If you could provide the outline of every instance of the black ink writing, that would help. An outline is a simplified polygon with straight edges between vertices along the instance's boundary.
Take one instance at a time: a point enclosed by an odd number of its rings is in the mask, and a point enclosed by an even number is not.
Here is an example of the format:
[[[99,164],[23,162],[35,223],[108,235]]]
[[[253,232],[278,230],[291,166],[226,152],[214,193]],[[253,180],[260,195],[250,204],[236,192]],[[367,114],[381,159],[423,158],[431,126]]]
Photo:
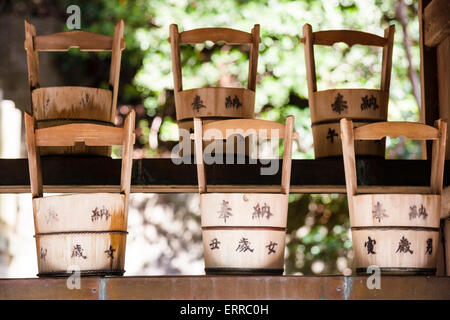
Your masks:
[[[399,240],[399,245],[397,250],[396,253],[400,252],[401,253],[405,253],[410,252],[408,253],[413,254],[413,252],[410,248],[411,242],[407,241],[409,240],[403,236],[402,237],[400,241]]]
[[[423,217],[423,219],[426,219],[428,215],[425,208],[422,203],[418,211],[416,205],[410,206],[409,218],[410,220],[418,218]]]
[[[117,250],[115,249],[110,245],[108,250],[105,250],[104,252],[107,256],[107,258],[114,259],[114,252]]]
[[[219,219],[224,219],[224,223],[226,223],[227,218],[228,218],[233,215],[231,214],[232,209],[233,208],[229,207],[229,202],[224,200],[223,200],[221,204],[220,210],[218,211],[219,215]]]
[[[334,143],[334,137],[337,137],[338,135],[334,129],[329,128],[328,131],[328,135],[327,133],[326,139],[328,139],[332,142],[330,143]]]
[[[254,211],[252,214],[252,219],[258,218],[262,218],[266,217],[268,220],[273,214],[270,210],[270,206],[269,206],[265,203],[264,202],[264,206],[260,207],[259,202],[257,205],[253,207]]]
[[[220,249],[219,245],[221,242],[217,240],[219,239],[215,238],[214,239],[213,238],[209,244],[211,250]]]
[[[48,211],[47,220],[46,218],[48,224],[49,223],[54,221],[58,221],[58,214],[51,209],[49,209]]]
[[[367,254],[376,254],[376,252],[374,250],[374,245],[376,244],[376,240],[374,239],[370,239],[372,238],[368,237],[368,241],[366,241],[364,245],[367,249]]]
[[[226,97],[225,103],[225,107],[228,109],[229,108],[234,108],[238,109],[238,108],[242,107],[242,104],[237,96],[235,95],[233,99],[231,99],[231,96]]]
[[[242,238],[239,242],[238,246],[236,250],[236,251],[243,252],[249,251],[252,252],[254,251],[254,249],[250,248],[251,243],[249,242],[247,238]]]
[[[40,259],[45,261],[47,253],[47,249],[40,248]]]
[[[206,108],[205,104],[204,106],[202,101],[199,95],[196,95],[191,105],[192,105],[193,109],[194,110],[198,112],[200,108]]]
[[[430,239],[427,239],[426,244],[427,244],[426,253],[427,254],[431,255],[432,253],[432,238],[428,238]]]
[[[71,257],[80,257],[84,259],[88,258],[83,254],[83,252],[84,251],[80,244],[76,244],[73,248]]]
[[[344,110],[348,108],[347,103],[348,102],[343,100],[343,95],[339,93],[338,93],[333,104],[331,106],[332,110],[336,113],[341,114]]]
[[[108,210],[103,205],[102,209],[100,209],[97,207],[93,210],[92,211],[93,215],[92,213],[91,220],[93,221],[102,220],[104,216],[107,221],[111,215]]]
[[[361,110],[373,109],[374,111],[380,107],[377,105],[376,99],[372,94],[370,98],[367,95],[363,97],[362,98]]]
[[[385,212],[385,211],[382,207],[381,203],[377,201],[377,202],[374,207],[372,212],[373,214],[373,218],[378,219],[379,222],[381,222],[381,219],[388,217],[389,217]]]
[[[268,255],[270,255],[272,253],[276,253],[275,249],[274,249],[278,244],[275,242],[270,241],[270,243],[265,247],[268,248]]]

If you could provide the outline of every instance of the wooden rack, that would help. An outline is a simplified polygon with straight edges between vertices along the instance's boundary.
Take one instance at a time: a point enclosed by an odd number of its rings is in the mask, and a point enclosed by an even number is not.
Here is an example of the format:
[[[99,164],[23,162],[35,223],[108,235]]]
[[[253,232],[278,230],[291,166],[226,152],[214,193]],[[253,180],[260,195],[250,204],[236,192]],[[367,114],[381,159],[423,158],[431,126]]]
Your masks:
[[[68,290],[66,283],[67,279],[63,278],[29,279],[6,279],[0,280],[0,299],[50,299],[123,300],[140,299],[184,300],[196,300],[219,299],[223,300],[308,299],[352,300],[357,299],[411,299],[450,300],[450,277],[422,277],[381,276],[381,289],[368,289],[366,284],[367,276],[353,276],[349,277],[339,276],[323,276],[319,277],[309,276],[240,276],[161,276],[157,277],[91,277],[81,278],[80,289]]]
[[[42,157],[44,192],[117,192],[120,180],[120,172],[121,160],[102,157]],[[389,192],[389,187],[395,187],[396,192],[428,193],[429,189],[430,169],[431,162],[424,160],[357,159],[356,164],[360,192],[365,193]],[[198,193],[196,167],[195,163],[175,165],[169,158],[153,159],[135,159],[133,165],[131,188],[131,193],[170,193],[174,192],[189,193]],[[292,160],[291,193],[346,193],[344,169],[342,159],[318,159],[314,160]],[[238,184],[243,192],[252,192],[256,186],[265,192],[278,192],[281,170],[275,176],[260,176],[261,164],[246,164],[226,164],[206,165],[209,189],[213,192],[232,190]],[[27,159],[0,159],[0,193],[30,193]],[[450,174],[444,174],[444,187],[450,186]],[[446,160],[446,167],[450,169],[450,160]],[[87,177],[84,172],[91,172]],[[406,187],[397,187],[402,184]],[[282,164],[280,159],[280,169]]]

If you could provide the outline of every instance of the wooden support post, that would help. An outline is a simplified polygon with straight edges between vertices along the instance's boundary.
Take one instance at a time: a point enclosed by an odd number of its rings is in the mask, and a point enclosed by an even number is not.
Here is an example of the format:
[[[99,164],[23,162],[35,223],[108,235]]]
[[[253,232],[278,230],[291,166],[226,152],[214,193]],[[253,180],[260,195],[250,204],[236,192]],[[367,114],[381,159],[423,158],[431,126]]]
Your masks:
[[[135,111],[132,109],[125,119],[123,136],[122,155],[121,184],[120,185],[121,191],[125,196],[125,216],[127,220],[128,207],[131,184],[132,167],[133,159],[133,147],[135,140]]]
[[[180,44],[178,26],[175,24],[170,24],[170,36],[169,40],[171,45],[172,59],[172,70],[174,82],[174,89],[175,93],[176,93],[182,90],[182,73],[181,68],[180,47],[179,49]]]
[[[257,74],[258,57],[259,53],[260,35],[260,24],[255,24],[251,31],[252,37],[252,42],[250,46],[249,66],[248,81],[248,89],[254,91],[256,90]]]
[[[290,191],[291,172],[292,164],[292,139],[294,128],[294,116],[290,116],[286,118],[286,123],[284,133],[284,144],[283,165],[282,169],[281,192],[284,194],[289,195]]]
[[[308,89],[308,97],[313,97],[313,95],[317,90],[315,67],[314,53],[313,46],[313,42],[312,27],[308,24],[303,25],[303,36],[305,43],[304,42],[305,48],[305,58],[306,70]],[[313,101],[314,103],[314,99],[309,99],[309,107],[310,109],[314,108]]]
[[[199,193],[206,193],[207,189],[206,188],[206,176],[203,155],[203,133],[202,122],[200,118],[194,118],[194,131],[195,139],[194,143],[195,147],[195,151],[197,166],[198,183],[198,187]]]
[[[114,31],[113,42],[111,51],[112,51],[111,63],[110,70],[110,75],[109,84],[113,89],[113,93],[110,118],[112,122],[114,122],[118,96],[119,79],[120,75],[121,60],[122,50],[123,50],[122,45],[124,30],[124,21],[120,20],[116,25]]]
[[[357,187],[356,162],[354,148],[353,125],[352,121],[344,118],[340,120],[341,126],[341,137],[342,143],[344,164],[346,185],[348,206],[350,214],[354,213],[353,212],[353,197],[356,193]]]
[[[30,178],[31,192],[33,198],[42,197],[43,195],[43,188],[41,168],[39,150],[36,145],[35,126],[35,121],[33,117],[26,113],[24,113],[25,121],[26,137],[26,141],[28,153],[28,162]]]
[[[450,3],[446,0],[419,0],[419,9],[420,41],[421,67],[421,81],[422,97],[421,120],[429,124],[439,118],[448,122],[450,111],[450,66],[449,62],[450,50],[450,26],[448,19],[450,12]],[[442,200],[441,219],[447,219],[450,215],[450,190],[448,186],[442,193]],[[441,256],[437,260],[443,260],[447,259],[446,263],[447,267],[447,275],[450,271],[450,255],[443,256],[445,250],[440,250]],[[450,234],[450,229],[442,228],[445,240],[442,243],[449,242]],[[445,150],[439,150],[446,159],[450,159],[450,147]],[[445,271],[442,264],[438,264],[438,270],[437,275],[444,275]],[[446,137],[448,143],[450,134],[447,130]],[[429,157],[431,150],[428,150]]]

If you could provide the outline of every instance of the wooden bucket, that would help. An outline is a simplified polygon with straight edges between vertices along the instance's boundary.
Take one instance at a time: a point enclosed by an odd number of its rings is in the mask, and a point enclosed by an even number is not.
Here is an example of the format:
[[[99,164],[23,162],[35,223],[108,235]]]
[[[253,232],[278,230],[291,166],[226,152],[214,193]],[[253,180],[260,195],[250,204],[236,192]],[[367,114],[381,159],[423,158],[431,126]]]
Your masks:
[[[90,123],[74,123],[35,129],[35,119],[25,112],[26,141],[27,143],[31,190],[32,194],[36,244],[39,271],[38,276],[70,276],[74,271],[84,275],[122,275],[124,271],[125,252],[127,229],[127,218],[132,166],[132,154],[135,137],[134,131],[135,115],[133,109],[125,119],[124,128],[120,128]],[[79,140],[88,146],[103,146],[122,145],[122,164],[120,193],[115,194],[107,193],[74,194],[43,197],[43,183],[38,148],[48,146],[71,146]]]
[[[353,196],[353,203],[355,210],[350,216],[356,273],[366,273],[368,266],[374,265],[379,266],[382,272],[399,273],[407,272],[432,274],[436,272],[436,262],[439,237],[440,209],[441,199],[439,195],[403,194],[368,194]]]
[[[72,123],[94,123],[114,126],[120,70],[121,53],[125,46],[123,38],[124,22],[121,20],[116,24],[113,37],[78,30],[74,31],[37,36],[35,28],[31,23],[25,21],[25,48],[27,53],[28,75],[33,115],[37,123],[37,128],[43,128]],[[109,83],[111,90],[85,87],[76,87],[68,86],[40,88],[38,51],[67,51],[72,48],[78,48],[82,51],[112,51]],[[78,143],[73,146],[63,147],[41,147],[40,155],[84,155],[111,156],[111,146],[88,146]]]
[[[85,87],[49,87],[47,88],[40,88],[32,90],[32,98],[33,114],[37,122],[37,128],[44,128],[59,125],[73,123],[97,123],[114,126],[115,112],[112,108],[112,92],[109,90]],[[75,146],[67,147],[42,147],[40,150],[41,155],[86,155],[111,156],[111,147],[102,146],[100,147],[91,147],[76,144]]]
[[[199,118],[195,118],[195,144],[197,154],[201,155],[197,161],[197,166],[199,185],[202,233],[206,274],[235,274],[282,275],[284,270],[284,257],[291,164],[291,155],[293,128],[293,117],[289,116],[286,121],[286,126],[271,121],[257,120],[232,120],[218,121],[204,125]],[[285,147],[283,160],[281,194],[253,193],[207,193],[206,179],[203,161],[203,150],[202,141],[205,137],[204,132],[211,128],[215,129],[223,135],[216,139],[227,138],[227,129],[242,129],[244,133],[251,129],[258,135],[258,129],[264,128],[268,130],[281,130],[279,137],[285,139],[284,145]]]
[[[282,194],[255,194],[233,193],[207,193],[200,196],[202,234],[204,247],[205,271],[208,274],[282,274],[284,270],[284,255],[288,202],[288,195]]]
[[[308,93],[315,153],[315,158],[331,157],[343,155],[339,144],[334,144],[336,135],[339,140],[339,121],[343,118],[353,119],[360,125],[387,120],[390,78],[392,62],[392,52],[394,32],[394,26],[386,28],[384,38],[372,34],[347,30],[337,30],[313,32],[310,24],[305,24],[303,28],[303,39],[307,72]],[[338,42],[345,42],[350,46],[357,44],[383,47],[382,78],[380,90],[370,89],[333,89],[317,91],[313,45],[332,45]],[[385,157],[385,141],[378,142],[357,142],[356,151],[358,155]]]
[[[217,121],[229,119],[250,119],[254,118],[254,112],[256,81],[257,72],[258,52],[260,40],[259,33],[259,25],[255,25],[251,33],[225,28],[205,28],[186,31],[179,33],[177,25],[173,24],[170,27],[170,39],[172,54],[172,65],[174,81],[174,90],[176,110],[176,116],[179,128],[187,130],[191,133],[193,132],[193,117],[201,118],[206,121]],[[180,45],[188,44],[202,43],[209,40],[215,43],[222,42],[233,44],[249,45],[250,49],[248,83],[248,88],[211,87],[183,90],[182,83],[182,71],[180,55]]]
[[[127,220],[125,208],[125,196],[120,194],[96,193],[92,194],[79,194],[47,197],[33,199],[35,226],[39,276],[60,275],[70,275],[74,269],[78,270],[83,274],[108,275],[120,275],[124,273],[125,250],[127,230]]]
[[[446,123],[439,120],[436,128],[417,123],[404,123],[382,122],[354,128],[351,120],[341,119],[341,128],[344,162],[354,254],[354,262],[357,273],[366,274],[368,266],[378,266],[383,273],[396,274],[435,274],[436,270],[439,235],[443,170],[446,130]],[[355,140],[369,140],[380,139],[388,136],[395,137],[402,136],[416,140],[434,139],[430,194],[357,194],[355,156]]]

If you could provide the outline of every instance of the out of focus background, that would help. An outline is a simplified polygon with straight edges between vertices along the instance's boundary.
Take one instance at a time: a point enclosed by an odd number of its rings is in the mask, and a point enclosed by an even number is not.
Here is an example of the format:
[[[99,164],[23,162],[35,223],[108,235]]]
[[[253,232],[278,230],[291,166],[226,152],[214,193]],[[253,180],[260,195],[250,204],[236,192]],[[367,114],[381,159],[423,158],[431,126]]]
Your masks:
[[[35,24],[38,34],[66,31],[67,7],[76,3],[81,9],[81,30],[112,35],[115,23],[124,18],[126,47],[122,57],[119,98],[116,125],[122,125],[124,115],[132,107],[137,113],[137,140],[134,152],[134,158],[170,157],[170,151],[178,141],[178,128],[176,124],[170,46],[168,41],[170,24],[177,23],[180,31],[203,27],[227,27],[249,32],[254,24],[260,24],[261,31],[255,113],[257,118],[283,121],[289,115],[295,115],[295,130],[299,133],[301,142],[294,154],[294,159],[313,159],[314,155],[308,103],[304,49],[300,42],[303,23],[311,24],[314,31],[332,29],[352,29],[383,35],[384,28],[391,24],[396,26],[388,120],[418,121],[420,101],[419,60],[419,29],[417,2],[412,0],[328,0],[324,1],[250,0],[134,0],[65,1],[43,0],[0,0],[0,127],[0,158],[26,158],[22,112],[31,109],[24,44],[24,18]],[[203,264],[198,194],[133,194],[131,198],[126,259],[126,275],[203,274]],[[346,196],[336,194],[292,194],[290,198],[286,250],[285,273],[302,275],[325,274],[352,274],[353,255]],[[35,277],[37,270],[31,194],[0,194],[0,277]],[[215,45],[207,43],[182,47],[183,87],[190,88],[209,86],[247,86],[248,48],[244,46]],[[330,88],[379,88],[381,67],[381,49],[339,44],[332,47],[315,47],[315,57],[319,91]],[[65,53],[40,53],[41,86],[76,85],[108,88],[110,53],[89,53],[72,50]],[[419,158],[420,144],[400,138],[387,141],[387,158]],[[116,149],[113,156],[120,157],[120,150]]]

